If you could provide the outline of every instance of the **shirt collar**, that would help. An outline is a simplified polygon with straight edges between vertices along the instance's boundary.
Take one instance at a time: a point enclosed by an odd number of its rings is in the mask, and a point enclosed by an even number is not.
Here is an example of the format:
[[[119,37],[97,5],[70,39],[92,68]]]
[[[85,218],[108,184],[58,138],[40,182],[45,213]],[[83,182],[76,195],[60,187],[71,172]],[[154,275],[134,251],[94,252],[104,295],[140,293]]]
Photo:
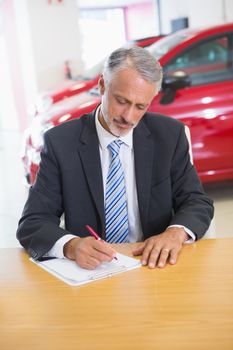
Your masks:
[[[100,144],[101,148],[103,149],[107,148],[107,147],[111,142],[115,140],[119,140],[119,139],[132,149],[133,143],[133,130],[130,130],[126,135],[119,137],[119,138],[113,135],[109,132],[103,128],[103,127],[100,123],[98,118],[100,109],[100,105],[96,110],[95,115],[95,122],[96,126],[97,134]]]

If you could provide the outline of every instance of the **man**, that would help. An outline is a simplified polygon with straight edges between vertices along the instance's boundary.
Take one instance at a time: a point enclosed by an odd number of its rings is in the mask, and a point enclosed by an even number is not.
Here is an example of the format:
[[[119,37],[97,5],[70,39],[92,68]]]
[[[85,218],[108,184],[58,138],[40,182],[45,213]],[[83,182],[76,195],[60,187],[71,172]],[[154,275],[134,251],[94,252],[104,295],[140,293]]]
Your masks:
[[[189,147],[182,124],[174,119],[146,112],[152,100],[159,90],[162,78],[161,66],[145,49],[134,47],[119,49],[113,52],[106,62],[103,74],[99,80],[99,88],[102,98],[101,105],[91,114],[51,129],[45,135],[40,167],[36,182],[30,191],[18,229],[17,236],[21,243],[33,258],[38,259],[44,256],[66,257],[75,260],[79,266],[89,269],[95,269],[102,261],[111,261],[116,253],[110,243],[115,242],[141,242],[133,252],[134,255],[142,255],[142,264],[151,267],[164,267],[167,262],[175,264],[183,243],[190,242],[202,237],[205,233],[213,216],[212,202],[204,193],[196,172],[189,159]],[[88,223],[104,240],[95,240],[85,228]],[[65,229],[58,226],[63,213],[65,220]]]

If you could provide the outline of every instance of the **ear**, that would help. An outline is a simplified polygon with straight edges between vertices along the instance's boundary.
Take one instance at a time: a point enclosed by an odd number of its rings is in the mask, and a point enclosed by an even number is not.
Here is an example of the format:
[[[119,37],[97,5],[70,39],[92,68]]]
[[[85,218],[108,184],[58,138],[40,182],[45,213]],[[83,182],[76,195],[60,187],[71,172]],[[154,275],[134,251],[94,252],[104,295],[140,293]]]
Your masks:
[[[101,73],[101,75],[98,82],[99,91],[101,95],[103,95],[105,91],[105,84],[103,75]]]

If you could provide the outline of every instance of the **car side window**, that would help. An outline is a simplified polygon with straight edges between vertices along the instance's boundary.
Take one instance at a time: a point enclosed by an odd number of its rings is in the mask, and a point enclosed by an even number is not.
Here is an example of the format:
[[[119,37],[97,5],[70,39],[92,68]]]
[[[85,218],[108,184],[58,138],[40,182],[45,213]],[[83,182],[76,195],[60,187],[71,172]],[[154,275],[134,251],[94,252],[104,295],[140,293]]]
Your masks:
[[[169,75],[174,73],[176,71],[182,71],[189,75],[191,80],[191,85],[197,85],[233,79],[232,60],[231,47],[229,38],[226,34],[225,36],[219,37],[197,44],[176,57],[167,64],[164,68],[164,72]]]

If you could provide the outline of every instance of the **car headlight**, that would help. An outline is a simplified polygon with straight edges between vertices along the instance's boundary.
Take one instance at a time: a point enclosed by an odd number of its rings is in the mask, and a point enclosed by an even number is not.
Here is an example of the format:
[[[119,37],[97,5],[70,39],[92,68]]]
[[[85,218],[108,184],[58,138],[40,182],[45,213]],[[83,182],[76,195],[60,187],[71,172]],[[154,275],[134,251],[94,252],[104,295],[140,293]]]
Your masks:
[[[34,148],[38,149],[42,147],[43,145],[43,137],[45,132],[55,126],[50,122],[42,122],[44,121],[37,117],[35,117],[32,122],[30,129],[30,131],[31,141]]]

